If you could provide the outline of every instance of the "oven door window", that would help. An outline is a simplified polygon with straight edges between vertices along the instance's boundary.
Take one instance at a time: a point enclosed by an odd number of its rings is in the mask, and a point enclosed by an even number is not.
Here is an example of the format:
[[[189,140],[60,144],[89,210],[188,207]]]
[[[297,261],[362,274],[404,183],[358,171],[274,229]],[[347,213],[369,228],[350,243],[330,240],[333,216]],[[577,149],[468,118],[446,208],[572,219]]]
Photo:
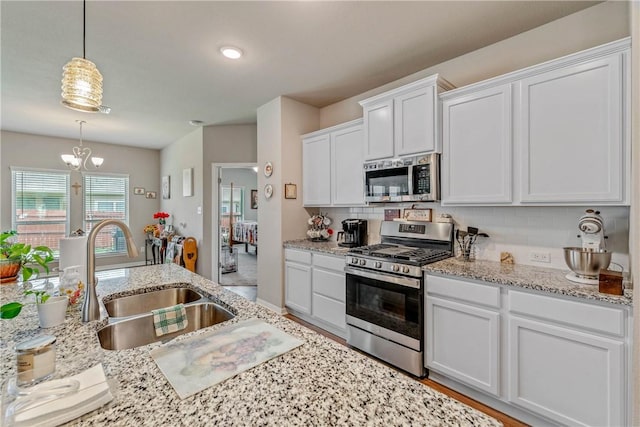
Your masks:
[[[409,167],[396,168],[368,171],[366,173],[366,192],[367,197],[400,196],[409,194],[409,190],[408,186],[409,180]]]
[[[346,278],[347,298],[346,310],[349,315],[415,339],[421,340],[422,334],[422,326],[421,322],[422,314],[422,292],[418,289],[393,284],[378,280],[347,274]]]

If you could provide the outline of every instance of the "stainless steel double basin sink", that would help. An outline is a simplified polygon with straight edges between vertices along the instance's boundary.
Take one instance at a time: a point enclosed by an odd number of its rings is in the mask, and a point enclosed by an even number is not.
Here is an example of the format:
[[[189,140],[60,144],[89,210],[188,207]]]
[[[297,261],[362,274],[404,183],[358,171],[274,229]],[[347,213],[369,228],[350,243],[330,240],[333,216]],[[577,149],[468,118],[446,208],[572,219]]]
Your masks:
[[[206,299],[194,290],[184,287],[176,287],[126,296],[112,299],[104,304],[110,319],[110,323],[96,332],[102,348],[108,350],[118,350],[135,348],[155,342],[161,341],[165,342],[183,334],[197,330],[229,320],[235,317],[230,311],[217,304]],[[172,306],[184,303],[189,325],[185,329],[172,333],[160,336],[156,336],[151,310]]]

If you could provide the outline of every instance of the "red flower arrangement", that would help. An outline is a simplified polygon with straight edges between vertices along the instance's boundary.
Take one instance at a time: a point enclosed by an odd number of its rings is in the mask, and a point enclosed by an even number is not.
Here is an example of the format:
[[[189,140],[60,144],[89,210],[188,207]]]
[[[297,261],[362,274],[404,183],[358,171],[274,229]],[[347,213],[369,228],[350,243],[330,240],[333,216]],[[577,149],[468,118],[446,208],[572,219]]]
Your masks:
[[[153,214],[153,219],[165,219],[169,217],[171,215],[165,212],[157,212]]]

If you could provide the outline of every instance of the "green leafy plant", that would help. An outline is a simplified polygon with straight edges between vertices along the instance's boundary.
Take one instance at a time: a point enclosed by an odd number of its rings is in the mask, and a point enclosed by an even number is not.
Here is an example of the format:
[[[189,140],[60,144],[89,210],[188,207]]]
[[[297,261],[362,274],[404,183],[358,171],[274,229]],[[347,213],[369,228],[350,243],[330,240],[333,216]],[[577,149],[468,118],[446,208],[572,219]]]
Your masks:
[[[35,272],[39,274],[41,266],[48,274],[49,270],[48,264],[54,260],[53,252],[48,246],[39,246],[33,247],[27,244],[13,241],[12,237],[18,234],[15,230],[0,232],[0,260],[6,260],[19,262],[21,266],[22,276],[23,280],[29,280]]]
[[[0,319],[11,319],[17,316],[21,311],[23,307],[28,304],[24,304],[17,302],[13,302],[0,306]],[[46,302],[51,296],[45,291],[33,290],[27,290],[23,292],[25,296],[30,295],[35,295],[35,304],[42,304]]]

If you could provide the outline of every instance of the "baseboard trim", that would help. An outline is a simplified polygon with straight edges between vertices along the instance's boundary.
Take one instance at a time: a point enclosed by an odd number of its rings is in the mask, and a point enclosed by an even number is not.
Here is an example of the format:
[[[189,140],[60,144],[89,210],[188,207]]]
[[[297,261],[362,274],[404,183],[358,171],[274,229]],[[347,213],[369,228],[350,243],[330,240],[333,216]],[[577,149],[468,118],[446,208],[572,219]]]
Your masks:
[[[270,310],[278,314],[283,315],[288,314],[288,313],[285,307],[279,307],[275,305],[263,300],[259,298],[256,299],[256,304],[257,304]]]

